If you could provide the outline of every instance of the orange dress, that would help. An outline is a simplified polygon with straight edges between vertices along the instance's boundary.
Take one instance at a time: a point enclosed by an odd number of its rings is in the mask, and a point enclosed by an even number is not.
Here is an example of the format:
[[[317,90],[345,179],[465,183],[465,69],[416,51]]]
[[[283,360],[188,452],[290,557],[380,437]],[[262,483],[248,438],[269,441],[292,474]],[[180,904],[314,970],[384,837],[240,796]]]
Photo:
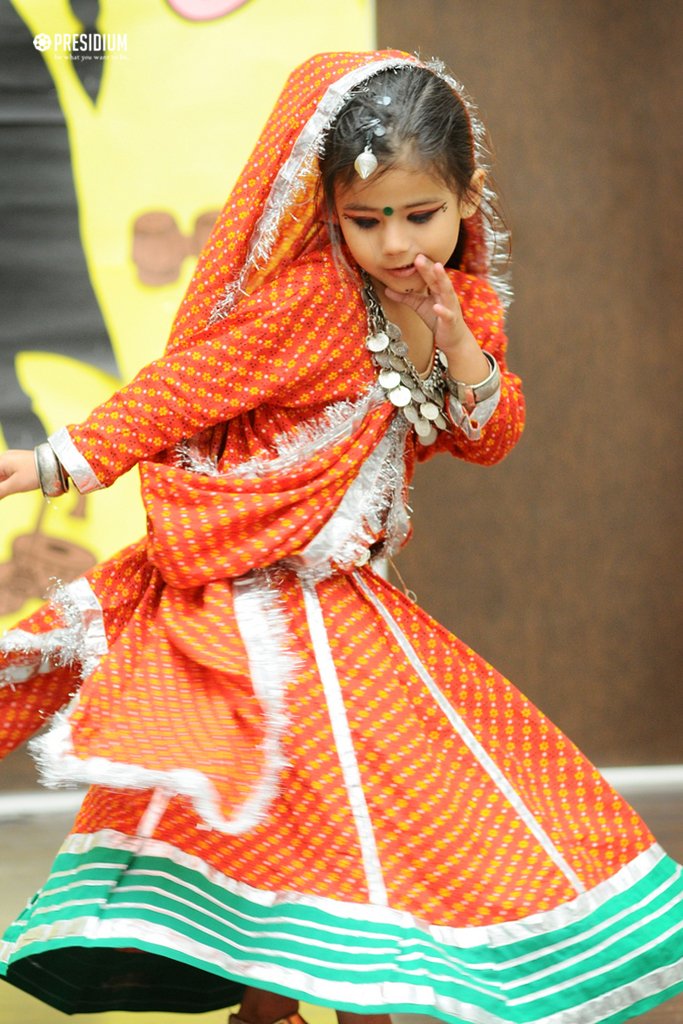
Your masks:
[[[419,1013],[472,1024],[577,1023],[625,1020],[683,987],[683,888],[680,868],[657,846],[644,824],[563,734],[488,664],[376,573],[369,557],[398,550],[410,533],[405,497],[416,460],[440,452],[489,466],[508,454],[522,432],[524,408],[519,379],[507,369],[502,309],[495,291],[480,273],[451,272],[468,327],[501,367],[501,390],[478,423],[450,402],[448,426],[426,447],[380,387],[366,341],[369,323],[357,279],[341,270],[317,229],[306,232],[300,192],[292,230],[273,230],[258,250],[275,184],[244,215],[261,227],[233,232],[234,253],[222,259],[257,171],[273,159],[272,179],[329,98],[329,88],[412,58],[391,54],[322,56],[296,73],[214,233],[178,318],[168,352],[84,421],[59,433],[52,444],[81,490],[106,485],[139,463],[148,521],[147,537],[74,583],[58,587],[52,602],[0,641],[0,734],[8,750],[39,728],[45,714],[68,706],[36,746],[47,781],[91,784],[82,808],[43,888],[8,931],[0,949],[0,969],[8,980],[67,1012],[134,1009],[201,1011],[235,1003],[245,983],[353,1012]],[[243,270],[213,318],[208,316],[237,266]],[[475,270],[483,235],[473,225],[468,252]]]

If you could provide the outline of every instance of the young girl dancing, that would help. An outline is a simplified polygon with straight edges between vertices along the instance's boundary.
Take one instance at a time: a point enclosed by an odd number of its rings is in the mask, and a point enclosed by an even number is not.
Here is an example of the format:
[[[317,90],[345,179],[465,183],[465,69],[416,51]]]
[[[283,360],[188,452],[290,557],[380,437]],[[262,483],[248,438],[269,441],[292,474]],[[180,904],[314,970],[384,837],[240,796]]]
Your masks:
[[[167,352],[80,424],[60,430],[33,453],[9,452],[0,457],[0,497],[41,485],[47,496],[105,487],[137,463],[148,520],[147,536],[82,579],[55,587],[49,604],[4,636],[0,666],[0,720],[5,750],[17,745],[57,711],[52,728],[34,744],[48,784],[89,783],[90,790],[46,884],[7,932],[0,959],[7,980],[69,1013],[112,1009],[202,1011],[241,1003],[235,1020],[255,1024],[297,1019],[298,999],[336,1008],[343,1024],[359,1016],[420,1012],[448,1022],[585,1024],[625,1020],[683,988],[683,903],[680,870],[657,845],[644,824],[567,739],[500,675],[373,570],[373,560],[397,552],[410,533],[406,493],[415,462],[441,452],[488,466],[506,456],[521,435],[524,407],[518,378],[507,369],[502,305],[508,294],[496,274],[500,239],[475,111],[441,67],[388,51],[319,55],[293,73],[206,247],[175,322]]]

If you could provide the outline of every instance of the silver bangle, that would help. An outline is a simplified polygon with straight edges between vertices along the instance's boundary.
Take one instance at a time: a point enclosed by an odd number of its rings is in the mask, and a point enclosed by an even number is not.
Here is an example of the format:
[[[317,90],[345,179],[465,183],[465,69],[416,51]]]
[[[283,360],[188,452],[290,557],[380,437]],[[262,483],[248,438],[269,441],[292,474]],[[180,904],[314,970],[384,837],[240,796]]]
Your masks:
[[[451,395],[467,408],[472,408],[477,404],[492,396],[500,386],[500,372],[496,359],[489,353],[482,350],[488,361],[491,368],[489,375],[478,384],[471,384],[456,380],[447,372],[443,373],[447,388]]]
[[[59,497],[69,489],[69,479],[61,463],[48,442],[44,442],[34,448],[34,458],[41,491],[45,497]]]

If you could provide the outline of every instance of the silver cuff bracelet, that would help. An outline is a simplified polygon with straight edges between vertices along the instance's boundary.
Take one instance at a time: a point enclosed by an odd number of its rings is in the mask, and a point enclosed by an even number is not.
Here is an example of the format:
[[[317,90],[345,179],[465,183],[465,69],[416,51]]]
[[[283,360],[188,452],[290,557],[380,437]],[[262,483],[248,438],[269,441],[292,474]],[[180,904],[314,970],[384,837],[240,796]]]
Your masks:
[[[34,456],[36,469],[41,490],[45,497],[59,497],[69,489],[69,479],[62,465],[48,442],[44,442],[34,448]]]
[[[491,367],[491,371],[485,379],[477,384],[470,384],[455,380],[447,371],[444,375],[445,382],[449,392],[455,398],[466,408],[471,408],[493,395],[500,385],[500,371],[496,360],[490,353],[483,351]]]

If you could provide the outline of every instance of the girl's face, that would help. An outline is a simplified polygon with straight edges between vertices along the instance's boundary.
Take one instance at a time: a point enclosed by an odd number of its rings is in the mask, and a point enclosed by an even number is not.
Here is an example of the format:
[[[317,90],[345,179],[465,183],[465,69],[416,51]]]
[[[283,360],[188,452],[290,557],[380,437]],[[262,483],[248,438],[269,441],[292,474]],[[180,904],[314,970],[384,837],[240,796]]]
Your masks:
[[[396,164],[373,180],[354,179],[351,184],[336,191],[336,213],[342,235],[354,259],[370,276],[375,284],[406,292],[425,292],[427,287],[414,266],[415,257],[422,253],[434,262],[445,263],[452,254],[457,241],[461,218],[473,214],[477,204],[463,200],[440,179],[427,172]]]

